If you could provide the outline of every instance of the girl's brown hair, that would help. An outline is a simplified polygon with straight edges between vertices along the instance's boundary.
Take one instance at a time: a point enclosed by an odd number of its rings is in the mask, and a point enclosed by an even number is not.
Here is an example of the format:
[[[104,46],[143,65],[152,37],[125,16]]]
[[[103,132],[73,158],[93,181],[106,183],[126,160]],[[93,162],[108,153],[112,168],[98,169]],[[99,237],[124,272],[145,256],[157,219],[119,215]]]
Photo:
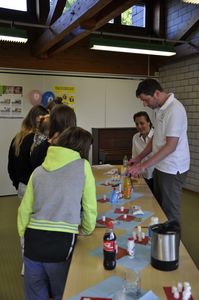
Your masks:
[[[76,126],[76,115],[74,111],[71,107],[68,106],[63,104],[58,104],[60,105],[56,105],[50,112],[50,123],[49,136],[50,140],[56,133],[60,134],[65,129],[69,127],[73,127]]]
[[[68,129],[64,130],[60,136],[59,137],[57,142],[57,146],[60,146],[71,149],[80,153],[81,158],[87,159],[88,161],[89,151],[90,147],[93,142],[93,138],[90,132],[89,132],[82,128],[78,127],[69,127]]]
[[[35,147],[39,142],[40,137],[42,134],[44,138],[45,135],[46,139],[47,139],[49,135],[49,127],[50,123],[49,118],[49,114],[48,114],[44,116],[40,116],[39,121],[38,119],[37,126],[35,132],[34,141],[31,147],[31,152],[33,151]]]

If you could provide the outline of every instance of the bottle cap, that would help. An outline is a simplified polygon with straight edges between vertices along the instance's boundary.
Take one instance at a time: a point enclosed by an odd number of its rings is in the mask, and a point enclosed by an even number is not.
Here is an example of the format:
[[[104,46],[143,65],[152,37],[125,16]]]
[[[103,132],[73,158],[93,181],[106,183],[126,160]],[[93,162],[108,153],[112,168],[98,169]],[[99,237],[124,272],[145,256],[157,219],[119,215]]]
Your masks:
[[[158,217],[154,217],[153,222],[155,223],[153,224],[158,224],[159,220],[159,218]]]
[[[130,241],[134,241],[134,238],[133,237],[129,237],[128,240]]]
[[[112,221],[106,221],[106,227],[110,229],[113,229],[113,225]]]

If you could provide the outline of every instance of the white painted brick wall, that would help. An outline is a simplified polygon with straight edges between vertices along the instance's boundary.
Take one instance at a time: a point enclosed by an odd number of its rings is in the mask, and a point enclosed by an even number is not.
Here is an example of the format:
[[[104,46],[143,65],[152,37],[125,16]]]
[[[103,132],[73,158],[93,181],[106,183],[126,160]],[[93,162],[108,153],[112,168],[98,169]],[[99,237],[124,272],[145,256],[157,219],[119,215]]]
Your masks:
[[[174,92],[176,98],[182,102],[186,110],[188,118],[188,136],[190,148],[191,160],[191,165],[187,180],[186,181],[185,188],[199,193],[199,57],[194,56],[194,58],[190,58],[180,62],[162,67],[159,71],[159,78],[162,85],[166,91],[170,92]]]

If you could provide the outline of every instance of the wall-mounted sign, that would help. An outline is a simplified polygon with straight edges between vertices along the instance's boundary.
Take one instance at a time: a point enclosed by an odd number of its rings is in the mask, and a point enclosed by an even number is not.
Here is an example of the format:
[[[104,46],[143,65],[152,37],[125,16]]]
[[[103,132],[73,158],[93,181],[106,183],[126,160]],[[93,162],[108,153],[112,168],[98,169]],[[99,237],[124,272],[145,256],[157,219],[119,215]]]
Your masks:
[[[54,86],[53,91],[56,97],[61,98],[62,98],[62,103],[67,105],[76,110],[75,92],[75,87],[61,86]]]
[[[23,87],[21,86],[12,86],[0,85],[0,118],[22,118],[23,116]]]

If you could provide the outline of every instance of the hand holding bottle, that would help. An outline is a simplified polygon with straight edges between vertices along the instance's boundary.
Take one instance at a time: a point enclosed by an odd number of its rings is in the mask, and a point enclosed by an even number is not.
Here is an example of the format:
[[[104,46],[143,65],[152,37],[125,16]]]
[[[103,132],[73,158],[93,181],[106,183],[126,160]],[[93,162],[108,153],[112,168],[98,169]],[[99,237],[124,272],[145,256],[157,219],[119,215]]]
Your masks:
[[[139,157],[133,157],[135,158],[131,158],[128,162],[128,166],[132,166],[131,165],[139,163],[141,161],[137,158]]]
[[[145,169],[141,163],[136,163],[131,166],[127,168],[129,169],[127,170],[128,174],[129,174],[134,177],[137,177],[143,173]]]

